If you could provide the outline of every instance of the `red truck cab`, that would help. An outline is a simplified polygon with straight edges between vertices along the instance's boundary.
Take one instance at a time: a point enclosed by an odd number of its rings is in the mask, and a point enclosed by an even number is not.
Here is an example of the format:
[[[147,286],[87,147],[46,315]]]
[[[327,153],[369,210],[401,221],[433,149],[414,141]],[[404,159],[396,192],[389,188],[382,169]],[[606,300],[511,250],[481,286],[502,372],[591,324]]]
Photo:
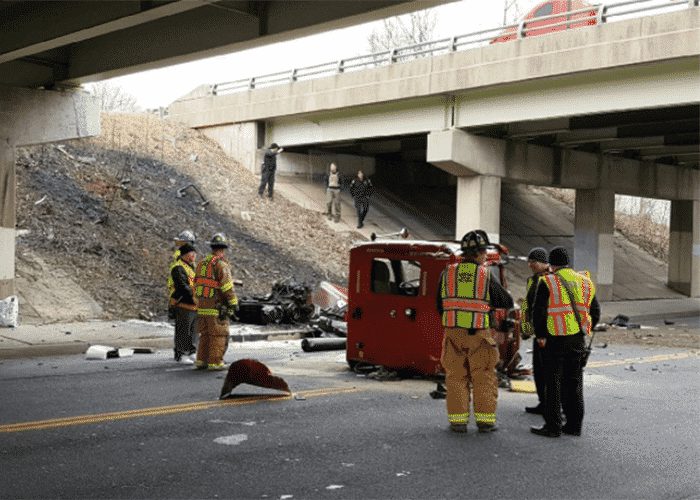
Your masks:
[[[537,5],[522,18],[523,37],[537,36],[579,27],[597,25],[597,7],[582,0],[548,0]],[[518,28],[512,27],[504,30],[503,34],[491,41],[491,43],[503,42],[518,39]],[[575,11],[577,12],[569,15],[569,20],[579,20],[581,21],[566,25],[567,17],[565,13]]]
[[[445,373],[440,363],[443,337],[441,318],[437,310],[437,295],[441,273],[448,264],[462,261],[459,243],[452,242],[402,240],[378,241],[356,244],[350,251],[350,270],[348,279],[347,340],[347,360],[352,368],[359,363],[384,366],[389,369],[414,374],[431,376]],[[501,352],[501,366],[504,370],[513,368],[518,361],[519,331],[512,331],[518,321],[506,321],[509,311],[497,310],[494,315],[497,325],[510,325],[511,331],[495,333]],[[508,253],[505,247],[496,246],[489,254],[489,261],[492,265],[492,277],[506,286],[503,253]]]

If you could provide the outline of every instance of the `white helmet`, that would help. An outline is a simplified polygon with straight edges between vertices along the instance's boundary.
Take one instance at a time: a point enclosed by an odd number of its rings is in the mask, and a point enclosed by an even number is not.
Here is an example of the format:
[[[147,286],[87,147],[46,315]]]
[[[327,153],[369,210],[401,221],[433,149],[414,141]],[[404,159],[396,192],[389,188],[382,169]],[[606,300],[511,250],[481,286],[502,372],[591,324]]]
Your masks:
[[[174,239],[174,241],[183,241],[192,244],[194,243],[196,239],[194,234],[192,231],[188,230],[184,230],[178,234]]]

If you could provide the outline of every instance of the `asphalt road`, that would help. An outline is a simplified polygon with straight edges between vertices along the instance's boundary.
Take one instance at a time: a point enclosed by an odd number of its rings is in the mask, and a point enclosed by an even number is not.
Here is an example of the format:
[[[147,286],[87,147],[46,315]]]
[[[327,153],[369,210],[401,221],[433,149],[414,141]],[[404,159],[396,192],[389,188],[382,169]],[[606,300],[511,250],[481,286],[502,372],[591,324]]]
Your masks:
[[[0,363],[0,498],[579,498],[700,498],[700,433],[698,426],[699,357],[685,350],[613,346],[595,351],[585,377],[586,416],[583,437],[544,438],[531,434],[527,427],[540,423],[541,418],[523,413],[523,407],[534,402],[533,394],[499,392],[498,433],[457,435],[447,430],[444,402],[427,396],[435,384],[424,380],[374,381],[348,371],[339,352],[303,354],[297,341],[235,345],[226,360],[254,357],[267,363],[275,373],[285,377],[298,397],[266,400],[273,392],[242,385],[235,391],[237,398],[223,402],[216,401],[224,374],[187,370],[169,360],[169,351],[105,361],[85,361],[81,355],[50,358],[5,360]]]

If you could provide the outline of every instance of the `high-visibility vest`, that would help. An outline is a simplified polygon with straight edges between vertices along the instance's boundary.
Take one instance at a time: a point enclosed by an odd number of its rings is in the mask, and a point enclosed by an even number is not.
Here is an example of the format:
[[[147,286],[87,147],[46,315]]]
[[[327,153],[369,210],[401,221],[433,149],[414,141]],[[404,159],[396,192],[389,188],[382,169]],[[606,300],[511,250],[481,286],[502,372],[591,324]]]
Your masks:
[[[168,297],[170,298],[175,291],[175,287],[174,282],[172,276],[172,271],[175,266],[179,265],[178,261],[180,257],[180,251],[178,247],[173,253],[171,262],[169,266],[167,281],[167,287]]]
[[[547,326],[549,334],[554,336],[571,335],[579,333],[582,329],[586,335],[590,335],[591,329],[590,306],[595,294],[595,286],[588,276],[587,272],[579,273],[570,268],[562,268],[553,273],[547,274],[540,278],[546,285],[549,291]],[[567,282],[575,297],[569,297],[569,293],[562,285],[562,280]],[[582,323],[580,329],[573,311],[574,306],[578,312]]]
[[[197,310],[195,298],[195,304],[188,304],[180,302],[173,298],[173,294],[175,291],[174,281],[172,279],[172,270],[179,266],[183,268],[187,276],[189,285],[191,289],[194,289],[195,273],[193,268],[178,258],[175,262],[171,264],[170,268],[169,285],[172,281],[172,290],[170,293],[170,305],[174,306],[176,305],[183,308],[191,310]]]
[[[532,286],[537,286],[538,281],[537,276],[531,276],[527,278],[526,291],[526,296],[521,306],[521,315],[522,319],[521,324],[521,331],[525,334],[534,334],[534,326],[532,322],[532,313],[527,299],[530,295]]]
[[[199,263],[196,273],[195,282],[195,294],[197,298],[201,297],[210,298],[214,297],[215,291],[220,288],[223,292],[223,286],[227,284],[221,284],[214,276],[214,265],[223,256],[210,254],[206,256],[204,260]],[[230,285],[229,290],[233,286],[231,282],[227,283]]]
[[[441,283],[441,294],[443,311],[442,318],[443,327],[455,327],[471,329],[489,329],[490,321],[489,315],[490,309],[490,300],[489,285],[490,273],[486,267],[469,262],[451,264],[446,268]]]

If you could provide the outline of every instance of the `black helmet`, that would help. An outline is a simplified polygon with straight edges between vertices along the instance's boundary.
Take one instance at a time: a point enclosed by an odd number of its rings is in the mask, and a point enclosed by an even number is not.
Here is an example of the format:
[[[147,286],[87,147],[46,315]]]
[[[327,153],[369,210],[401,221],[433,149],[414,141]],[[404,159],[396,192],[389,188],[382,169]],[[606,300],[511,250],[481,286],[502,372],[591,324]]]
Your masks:
[[[212,238],[209,244],[212,249],[216,248],[228,248],[229,244],[227,239],[224,233],[217,233],[212,236]]]
[[[465,253],[475,254],[482,250],[484,250],[491,246],[488,237],[484,230],[475,230],[469,232],[464,235],[461,241],[461,250]]]

